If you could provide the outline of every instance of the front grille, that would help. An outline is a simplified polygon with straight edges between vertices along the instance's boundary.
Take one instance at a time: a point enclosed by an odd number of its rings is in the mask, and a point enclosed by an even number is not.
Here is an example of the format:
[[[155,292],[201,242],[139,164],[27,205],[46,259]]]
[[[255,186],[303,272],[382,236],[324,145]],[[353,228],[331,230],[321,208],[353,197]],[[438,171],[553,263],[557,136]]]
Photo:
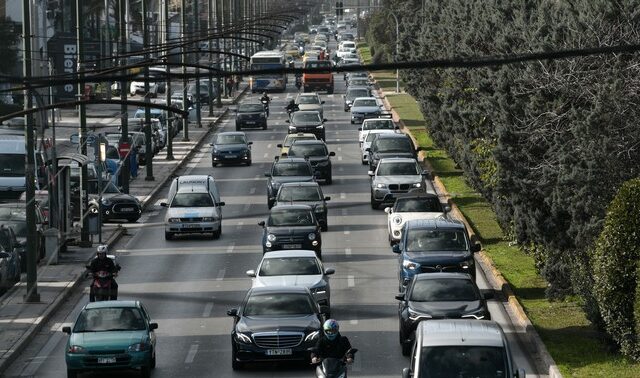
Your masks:
[[[404,192],[408,192],[411,187],[411,184],[390,184],[389,186],[389,190],[393,192],[400,192],[400,193]]]
[[[113,206],[113,211],[116,212],[123,212],[123,209],[133,209],[134,213],[136,211],[138,206],[135,204],[117,204]],[[125,212],[130,212],[133,210],[128,210]]]
[[[263,348],[290,348],[295,347],[301,344],[304,334],[297,332],[267,332],[263,333],[257,333],[252,336],[256,345]]]
[[[465,272],[466,274],[466,271],[462,269],[459,265],[437,265],[433,266],[421,266],[421,272],[423,273],[444,272]]]
[[[306,233],[305,235],[298,235],[280,236],[276,236],[276,241],[280,243],[287,244],[296,243],[294,244],[303,243],[307,237]]]
[[[180,221],[183,222],[189,223],[190,222],[202,222],[202,217],[194,217],[190,218],[180,218]]]

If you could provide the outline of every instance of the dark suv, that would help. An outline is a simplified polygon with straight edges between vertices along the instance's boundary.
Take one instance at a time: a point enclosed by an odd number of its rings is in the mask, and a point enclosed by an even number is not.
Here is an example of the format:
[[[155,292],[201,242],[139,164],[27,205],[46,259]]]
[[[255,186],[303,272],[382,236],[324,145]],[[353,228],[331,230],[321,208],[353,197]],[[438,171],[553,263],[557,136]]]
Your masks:
[[[276,157],[276,158],[269,172],[265,172],[265,176],[268,178],[267,183],[267,202],[269,208],[273,207],[276,195],[281,184],[288,182],[310,182],[315,181],[315,178],[312,167],[308,159],[300,158],[282,158]]]
[[[479,320],[481,319],[488,320],[492,319],[485,300],[493,297],[492,293],[482,294],[470,275],[461,273],[426,273],[417,275],[409,282],[405,292],[396,295],[396,299],[400,301],[398,309],[399,323],[399,338],[403,355],[409,355],[415,339],[415,333],[417,325],[421,320],[442,319],[454,319],[458,318]]]
[[[465,225],[460,221],[441,218],[431,219],[410,220],[404,224],[400,243],[393,246],[393,252],[399,255],[399,287],[409,279],[419,273],[446,272],[458,272],[470,274],[475,280],[475,263],[473,253],[481,250],[480,243],[471,244]]]
[[[266,131],[267,127],[267,116],[263,105],[258,103],[250,103],[248,104],[242,104],[237,107],[235,117],[235,126],[237,131],[239,131],[244,127],[250,127],[261,128]]]
[[[332,166],[330,157],[335,156],[335,152],[329,152],[325,142],[318,140],[298,140],[293,143],[289,149],[288,156],[293,157],[298,157],[307,158],[313,168],[316,179],[324,180],[325,183],[329,185],[332,183]]]
[[[417,159],[417,152],[422,151],[421,147],[416,148],[413,143],[410,137],[404,134],[396,133],[390,133],[388,134],[382,134],[378,135],[367,150],[369,154],[368,158],[370,170],[375,171],[380,160],[384,158],[399,157],[405,157]]]
[[[294,182],[292,183],[285,183],[281,185],[276,198],[276,205],[289,204],[302,204],[311,206],[314,209],[315,215],[321,226],[322,231],[328,231],[328,223],[327,202],[332,198],[324,196],[321,188],[317,182]]]
[[[290,119],[285,121],[285,122],[290,124],[288,128],[288,134],[297,133],[313,133],[318,139],[325,140],[325,128],[324,124],[327,120],[322,118],[318,111],[297,111],[292,114]]]
[[[271,251],[301,249],[315,251],[318,258],[321,258],[321,229],[318,221],[311,206],[305,205],[279,205],[273,207],[266,222],[262,221],[258,223],[263,229],[263,236],[262,241],[264,253]]]

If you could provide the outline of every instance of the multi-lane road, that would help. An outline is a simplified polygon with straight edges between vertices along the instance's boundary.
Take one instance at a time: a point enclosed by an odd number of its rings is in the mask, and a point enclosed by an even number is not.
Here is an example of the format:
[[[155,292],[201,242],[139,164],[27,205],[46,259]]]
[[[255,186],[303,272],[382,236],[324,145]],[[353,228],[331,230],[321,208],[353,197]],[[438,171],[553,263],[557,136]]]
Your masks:
[[[158,322],[157,365],[153,377],[308,377],[315,373],[307,364],[260,364],[239,372],[232,371],[230,335],[233,320],[226,315],[227,310],[238,305],[251,283],[245,271],[256,267],[262,255],[261,228],[256,224],[267,217],[265,173],[280,150],[275,146],[282,141],[287,131],[285,104],[297,93],[291,84],[286,93],[272,94],[271,113],[268,130],[246,130],[249,140],[253,141],[253,166],[212,167],[207,142],[180,174],[211,174],[217,179],[225,206],[222,236],[219,240],[194,237],[165,242],[163,232],[164,209],[157,205],[151,207],[142,219],[142,227],[120,241],[115,252],[123,268],[118,278],[121,299],[139,299],[146,305],[154,321]],[[336,95],[324,95],[328,147],[337,154],[333,159],[333,184],[322,188],[326,195],[331,196],[329,208],[329,231],[323,234],[323,258],[326,266],[336,268],[336,274],[332,278],[332,316],[340,322],[342,331],[360,351],[349,375],[365,377],[399,377],[402,369],[410,364],[408,358],[402,356],[398,340],[397,302],[394,298],[398,288],[397,261],[388,244],[386,230],[386,214],[381,210],[372,210],[369,204],[369,179],[366,166],[360,164],[357,125],[350,125],[348,113],[343,112],[342,99],[345,87],[341,75],[336,75]],[[78,290],[44,330],[6,372],[7,376],[61,377],[67,373],[64,359],[66,336],[60,331],[61,325],[72,323],[81,307],[88,302],[88,295]],[[531,374],[536,372],[510,322],[505,309],[499,301],[490,301],[491,316],[502,324],[513,346],[517,364]],[[234,131],[233,119],[228,119],[220,125],[220,131]],[[480,288],[488,286],[482,272],[477,272]],[[258,101],[257,95],[245,97],[242,101]]]

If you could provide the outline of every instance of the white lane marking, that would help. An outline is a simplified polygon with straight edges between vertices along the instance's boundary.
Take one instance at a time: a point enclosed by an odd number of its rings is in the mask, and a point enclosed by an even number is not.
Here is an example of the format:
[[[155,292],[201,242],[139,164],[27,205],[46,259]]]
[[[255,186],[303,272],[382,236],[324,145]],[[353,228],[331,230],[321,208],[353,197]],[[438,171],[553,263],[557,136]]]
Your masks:
[[[239,223],[238,221],[237,227],[238,229],[242,228],[242,227],[244,224],[243,220],[242,222],[241,220]]]
[[[346,199],[346,193],[342,192],[341,194],[340,192],[340,199]]]
[[[350,256],[352,252],[351,248],[345,248],[345,255]]]
[[[340,147],[337,148],[338,151],[342,151],[342,148]]]
[[[226,270],[225,268],[218,270],[218,274],[216,278],[216,281],[222,281],[224,278],[225,272],[226,274]]]
[[[344,233],[344,235],[350,235],[350,231],[349,230],[345,230]]]
[[[209,316],[211,315],[213,308],[214,305],[211,301],[209,304],[208,302],[203,311],[202,317],[205,318],[211,317]]]
[[[340,142],[340,138],[337,138],[336,141],[339,142]]]
[[[267,158],[269,154],[268,153],[264,153],[263,157],[266,158]]]
[[[338,161],[342,161],[342,156],[338,156]]]
[[[359,324],[358,323],[358,320],[356,319],[352,319],[351,321],[350,319],[350,324],[355,325]]]
[[[272,144],[270,142],[267,146],[267,148],[272,148]]]
[[[231,243],[227,248],[227,253],[232,253],[235,247],[235,243]]]
[[[192,344],[188,352],[184,362],[186,364],[191,364],[194,360],[198,350],[199,346],[198,344]]]
[[[256,190],[256,187],[252,187],[250,190],[250,194],[255,194]]]
[[[352,275],[348,275],[347,279],[347,283],[348,287],[354,287],[355,285],[355,277]]]

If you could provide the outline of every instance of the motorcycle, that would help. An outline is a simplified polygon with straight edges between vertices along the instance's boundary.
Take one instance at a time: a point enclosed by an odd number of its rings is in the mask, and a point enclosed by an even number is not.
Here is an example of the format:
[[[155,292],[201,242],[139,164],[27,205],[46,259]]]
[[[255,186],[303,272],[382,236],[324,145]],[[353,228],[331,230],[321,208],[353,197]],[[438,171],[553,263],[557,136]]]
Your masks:
[[[295,85],[299,92],[300,88],[301,90],[302,82],[302,78],[298,76],[296,76]]]
[[[267,117],[269,117],[269,100],[263,99],[260,100],[262,104]]]
[[[316,378],[347,378],[347,365],[346,360],[348,355],[354,356],[358,349],[353,348],[349,349],[343,358],[325,358],[320,361],[317,365],[316,370]]]
[[[107,301],[111,299],[112,295],[112,288],[113,274],[106,271],[101,271],[94,273],[94,280],[92,286],[93,294],[95,301]]]

